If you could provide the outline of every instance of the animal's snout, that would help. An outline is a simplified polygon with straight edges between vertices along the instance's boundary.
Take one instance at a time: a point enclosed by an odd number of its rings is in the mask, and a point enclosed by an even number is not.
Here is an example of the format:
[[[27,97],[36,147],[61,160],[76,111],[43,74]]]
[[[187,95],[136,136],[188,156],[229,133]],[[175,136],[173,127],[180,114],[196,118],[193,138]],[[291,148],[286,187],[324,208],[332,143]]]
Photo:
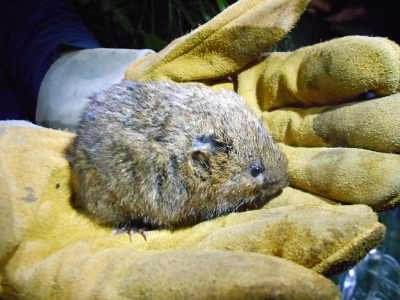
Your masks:
[[[270,179],[266,177],[265,177],[261,187],[264,192],[267,192],[268,195],[270,195],[274,194],[280,190],[281,190],[289,185],[289,177],[287,176],[282,176],[284,177]]]

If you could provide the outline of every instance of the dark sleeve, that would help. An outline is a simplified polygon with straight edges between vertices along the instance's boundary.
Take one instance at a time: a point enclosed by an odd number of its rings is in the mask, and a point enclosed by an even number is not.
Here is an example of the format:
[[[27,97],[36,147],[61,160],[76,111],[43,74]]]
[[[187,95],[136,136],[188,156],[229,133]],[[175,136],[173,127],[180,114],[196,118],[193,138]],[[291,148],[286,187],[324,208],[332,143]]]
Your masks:
[[[60,52],[68,48],[99,48],[100,46],[97,40],[86,28],[69,3],[65,0],[0,0],[0,112],[0,119],[5,119],[10,117],[34,121],[35,112],[38,94],[41,82],[50,66],[59,56]]]

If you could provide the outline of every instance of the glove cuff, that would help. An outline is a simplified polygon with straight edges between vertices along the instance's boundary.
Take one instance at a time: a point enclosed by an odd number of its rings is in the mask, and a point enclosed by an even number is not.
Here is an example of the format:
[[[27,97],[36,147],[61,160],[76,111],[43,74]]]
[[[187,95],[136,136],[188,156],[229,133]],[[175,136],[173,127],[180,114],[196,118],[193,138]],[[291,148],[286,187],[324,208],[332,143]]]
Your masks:
[[[123,79],[124,73],[128,65],[133,61],[139,59],[153,51],[149,50],[110,49],[99,48],[76,51],[63,56],[54,63],[47,73],[43,80],[40,88],[36,113],[36,123],[43,126],[55,129],[67,129],[70,131],[75,131],[84,109],[91,95],[119,82]]]

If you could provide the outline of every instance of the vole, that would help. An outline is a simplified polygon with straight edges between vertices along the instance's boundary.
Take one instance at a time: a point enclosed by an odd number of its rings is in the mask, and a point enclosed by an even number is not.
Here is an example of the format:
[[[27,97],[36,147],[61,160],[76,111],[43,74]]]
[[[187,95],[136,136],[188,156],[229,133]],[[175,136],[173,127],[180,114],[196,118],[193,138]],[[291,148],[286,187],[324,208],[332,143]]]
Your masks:
[[[173,228],[190,225],[232,212],[258,208],[267,202],[269,198],[289,184],[287,159],[267,132],[261,121],[236,92],[224,90],[217,92],[199,84],[179,84],[164,82],[135,82],[126,80],[91,97],[78,128],[69,156],[72,169],[73,182],[77,203],[89,217],[101,224],[116,227],[123,227],[133,221],[140,221],[154,228]]]

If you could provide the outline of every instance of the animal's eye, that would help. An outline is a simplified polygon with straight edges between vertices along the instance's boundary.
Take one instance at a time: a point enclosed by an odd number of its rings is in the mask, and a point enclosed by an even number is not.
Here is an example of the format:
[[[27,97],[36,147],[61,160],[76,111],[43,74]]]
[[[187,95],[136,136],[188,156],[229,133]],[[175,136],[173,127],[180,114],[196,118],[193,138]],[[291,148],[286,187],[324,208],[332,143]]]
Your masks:
[[[250,165],[250,172],[251,176],[256,177],[264,171],[264,167],[261,165],[257,163]]]

